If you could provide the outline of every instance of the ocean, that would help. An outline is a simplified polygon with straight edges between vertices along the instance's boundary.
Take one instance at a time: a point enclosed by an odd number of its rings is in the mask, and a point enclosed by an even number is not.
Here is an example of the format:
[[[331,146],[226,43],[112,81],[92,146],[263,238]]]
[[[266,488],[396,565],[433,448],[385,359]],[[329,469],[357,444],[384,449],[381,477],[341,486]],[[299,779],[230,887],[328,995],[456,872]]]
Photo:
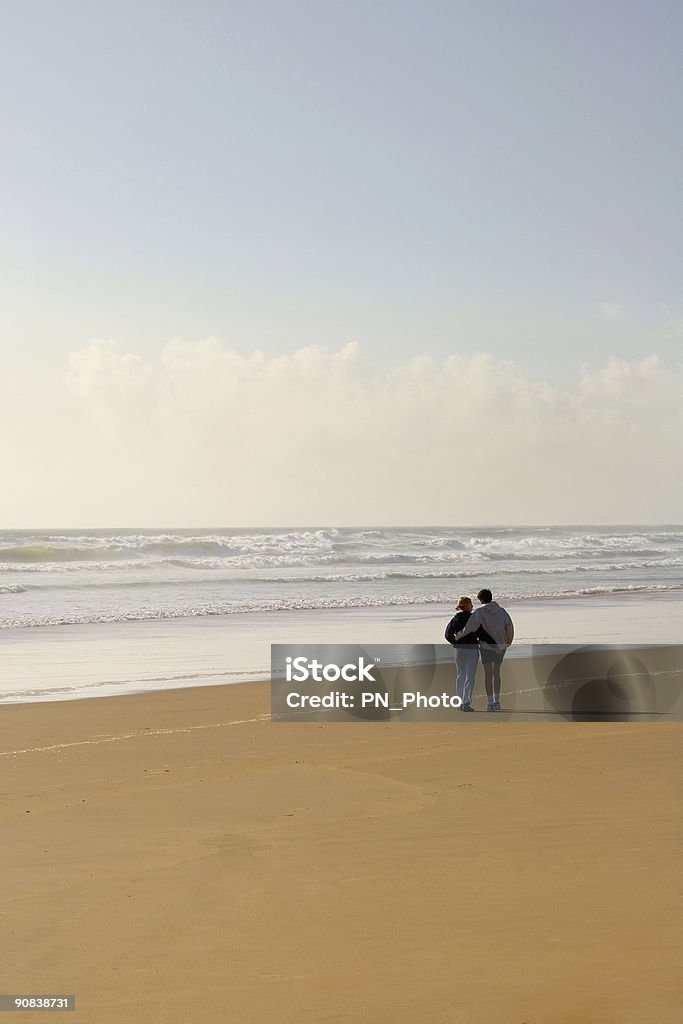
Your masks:
[[[609,634],[610,638],[680,642],[675,623],[683,593],[683,526],[572,527],[267,529],[8,531],[0,532],[0,701],[58,699],[264,677],[268,672],[270,642],[441,642],[445,622],[459,594],[473,595],[484,585],[513,612],[522,641],[586,642]]]

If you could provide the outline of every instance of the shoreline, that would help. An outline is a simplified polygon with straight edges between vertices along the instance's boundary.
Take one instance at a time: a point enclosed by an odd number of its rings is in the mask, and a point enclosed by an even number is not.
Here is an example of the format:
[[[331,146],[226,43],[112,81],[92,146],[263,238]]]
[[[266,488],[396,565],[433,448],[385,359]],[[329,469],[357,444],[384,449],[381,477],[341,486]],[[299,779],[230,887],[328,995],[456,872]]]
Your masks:
[[[209,685],[229,685],[270,677],[270,643],[443,643],[443,630],[452,605],[441,605],[337,610],[333,612],[283,612],[244,616],[219,616],[64,626],[0,629],[0,705],[78,700],[134,692],[152,692]],[[600,597],[508,604],[515,622],[518,647],[526,643],[680,643],[683,599],[667,593],[645,600],[633,594],[610,600]]]
[[[613,701],[615,691],[610,689],[600,715],[633,717],[639,721],[683,722],[683,644],[619,645],[608,643],[601,645],[540,645],[535,648],[520,644],[505,655],[501,691],[506,721],[523,722],[583,721],[581,717],[572,719],[572,702],[583,685],[607,674],[620,698]],[[13,718],[12,710],[30,716],[29,709],[34,709],[41,729],[69,714],[68,707],[75,708],[74,717],[78,720],[81,706],[94,706],[86,717],[97,721],[103,712],[109,721],[113,708],[123,697],[154,709],[156,700],[161,708],[165,697],[182,704],[187,693],[190,707],[203,702],[240,704],[253,702],[257,694],[263,709],[251,722],[271,720],[271,698],[281,710],[282,691],[298,688],[268,674],[267,678],[164,687],[113,694],[92,694],[86,699],[80,697],[10,701],[3,704],[2,719],[5,731],[22,718]],[[445,644],[436,653],[435,672],[424,693],[455,692],[455,671],[451,649]],[[403,723],[445,726],[463,720],[459,713],[416,713],[409,708],[401,717]],[[344,713],[333,715],[324,711],[281,717],[280,710],[272,721],[282,725],[310,721],[327,726],[348,719]],[[398,702],[402,690],[424,689],[423,665],[418,661],[404,661],[399,689],[394,692]],[[475,711],[486,711],[482,663],[478,663],[473,703]],[[315,692],[338,689],[340,684],[316,684]],[[362,717],[351,716],[348,724],[358,724]],[[391,663],[387,662],[389,686],[392,678]],[[379,717],[370,712],[364,725]],[[11,751],[0,750],[0,758],[11,756]],[[396,717],[387,715],[385,725]]]

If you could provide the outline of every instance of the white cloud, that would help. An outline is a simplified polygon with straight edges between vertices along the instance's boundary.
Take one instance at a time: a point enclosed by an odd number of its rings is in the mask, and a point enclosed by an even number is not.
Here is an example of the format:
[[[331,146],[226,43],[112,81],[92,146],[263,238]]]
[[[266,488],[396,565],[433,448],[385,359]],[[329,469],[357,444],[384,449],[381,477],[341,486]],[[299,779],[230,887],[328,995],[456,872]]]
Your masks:
[[[584,372],[574,383],[561,388],[525,376],[513,365],[484,354],[457,354],[442,362],[422,356],[384,373],[369,364],[355,344],[334,353],[315,347],[276,357],[235,352],[216,339],[171,341],[155,364],[118,350],[113,342],[95,341],[71,357],[62,405],[34,411],[2,469],[11,486],[1,525],[221,525],[677,521],[680,517],[683,489],[679,470],[683,453],[683,370],[669,367],[655,356],[631,363],[613,359],[597,373]]]

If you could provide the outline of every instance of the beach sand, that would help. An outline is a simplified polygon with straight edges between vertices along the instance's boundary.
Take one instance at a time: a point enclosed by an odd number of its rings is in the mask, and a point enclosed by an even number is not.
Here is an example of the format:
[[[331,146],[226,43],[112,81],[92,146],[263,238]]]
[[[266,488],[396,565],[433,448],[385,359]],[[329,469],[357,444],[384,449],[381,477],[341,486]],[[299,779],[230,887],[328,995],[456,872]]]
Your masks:
[[[257,683],[65,702],[13,705],[2,708],[1,743],[3,992],[76,995],[73,1023],[174,1022],[434,1022],[455,1024],[681,1024],[681,724],[621,723],[491,724],[483,714],[457,724],[334,723],[270,723],[268,686]]]

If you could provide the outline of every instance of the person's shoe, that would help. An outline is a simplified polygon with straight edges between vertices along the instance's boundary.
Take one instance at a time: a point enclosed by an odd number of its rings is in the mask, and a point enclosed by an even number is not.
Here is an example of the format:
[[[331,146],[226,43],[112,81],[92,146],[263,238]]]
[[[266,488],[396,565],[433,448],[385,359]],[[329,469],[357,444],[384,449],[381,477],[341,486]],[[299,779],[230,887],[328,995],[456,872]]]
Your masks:
[[[488,705],[487,710],[488,712],[492,712],[496,711],[496,705],[491,703],[489,704]]]
[[[462,712],[474,712],[474,710],[471,705],[470,703],[464,703],[461,708]]]
[[[501,705],[499,701],[495,702],[493,706],[495,711],[501,711]]]

